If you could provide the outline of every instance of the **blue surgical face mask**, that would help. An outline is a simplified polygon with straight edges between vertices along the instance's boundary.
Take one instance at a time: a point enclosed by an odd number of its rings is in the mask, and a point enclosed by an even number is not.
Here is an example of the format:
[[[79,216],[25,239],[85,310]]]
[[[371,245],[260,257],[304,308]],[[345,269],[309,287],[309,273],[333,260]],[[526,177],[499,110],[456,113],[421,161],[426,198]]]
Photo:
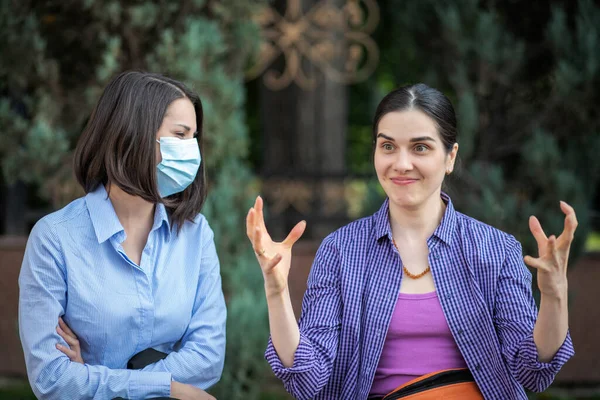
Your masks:
[[[158,187],[161,197],[166,197],[184,190],[194,181],[201,162],[201,157],[197,140],[195,139],[181,139],[173,137],[161,137],[159,142],[162,160],[157,166],[157,177]]]

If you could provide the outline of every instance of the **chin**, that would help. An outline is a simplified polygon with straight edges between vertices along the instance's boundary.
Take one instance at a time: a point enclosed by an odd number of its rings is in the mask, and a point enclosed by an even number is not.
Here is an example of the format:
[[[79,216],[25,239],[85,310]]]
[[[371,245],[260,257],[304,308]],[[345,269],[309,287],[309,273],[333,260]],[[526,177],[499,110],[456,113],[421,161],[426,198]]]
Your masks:
[[[386,193],[391,202],[399,207],[410,208],[418,207],[426,203],[431,195],[432,194],[420,187],[406,188],[391,187],[389,191],[386,191]]]
[[[421,199],[414,198],[413,196],[407,197],[409,196],[396,196],[394,197],[390,197],[390,201],[394,204],[401,207],[406,208],[412,208],[418,206],[423,203]]]
[[[396,190],[394,191],[386,193],[391,202],[398,206],[405,207],[413,207],[421,204],[424,200],[423,196],[418,193],[411,193],[403,192],[405,193],[400,193]]]

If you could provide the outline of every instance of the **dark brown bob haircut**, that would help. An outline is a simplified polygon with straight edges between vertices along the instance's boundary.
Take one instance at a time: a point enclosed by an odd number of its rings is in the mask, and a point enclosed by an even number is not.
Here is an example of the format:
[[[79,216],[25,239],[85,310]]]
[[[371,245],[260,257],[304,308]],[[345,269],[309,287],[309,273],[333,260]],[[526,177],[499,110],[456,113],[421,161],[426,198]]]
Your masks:
[[[192,102],[196,114],[198,146],[203,157],[202,133],[203,113],[201,101],[198,95],[187,88],[183,83],[158,74],[129,71],[118,75],[106,86],[77,144],[74,154],[74,169],[77,180],[86,193],[93,192],[100,184],[109,187],[114,184],[130,195],[137,196],[154,203],[164,203],[168,213],[172,229],[176,224],[178,232],[186,220],[192,221],[201,210],[207,195],[206,176],[203,159],[194,181],[182,192],[163,198],[159,194],[157,182],[156,135],[160,128],[169,105],[177,99],[186,98]]]

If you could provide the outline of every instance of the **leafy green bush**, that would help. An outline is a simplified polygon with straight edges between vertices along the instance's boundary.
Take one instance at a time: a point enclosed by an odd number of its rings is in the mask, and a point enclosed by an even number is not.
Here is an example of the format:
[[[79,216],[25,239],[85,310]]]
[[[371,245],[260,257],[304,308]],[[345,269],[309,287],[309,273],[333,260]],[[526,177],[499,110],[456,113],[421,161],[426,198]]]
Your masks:
[[[515,235],[523,244],[525,253],[537,255],[537,247],[528,227],[528,216],[537,215],[548,234],[559,234],[562,230],[564,217],[559,207],[559,200],[565,200],[575,207],[580,222],[571,254],[572,260],[581,252],[590,231],[590,210],[595,207],[600,185],[600,127],[597,109],[600,98],[600,37],[600,7],[589,0],[580,0],[568,12],[559,5],[531,2],[526,5],[500,1],[454,0],[443,2],[424,0],[382,5],[382,28],[377,39],[384,61],[371,81],[353,88],[350,137],[350,170],[361,174],[373,170],[365,161],[370,159],[371,147],[363,137],[370,134],[370,121],[377,103],[390,88],[407,83],[424,82],[441,90],[451,98],[458,116],[460,150],[457,172],[448,178],[446,187],[458,210]],[[382,199],[372,195],[372,203],[365,206],[370,212]]]
[[[252,14],[262,2],[229,0],[214,2],[199,0],[184,2],[174,0],[134,2],[80,0],[69,2],[3,2],[0,6],[0,34],[8,40],[0,42],[0,123],[3,129],[0,150],[0,168],[8,182],[23,181],[38,185],[41,195],[49,199],[54,207],[60,207],[81,193],[72,177],[70,155],[77,137],[101,91],[111,77],[122,70],[139,69],[167,74],[184,82],[198,91],[203,101],[205,120],[204,129],[206,142],[204,159],[209,177],[209,198],[203,211],[214,230],[229,311],[225,370],[221,382],[212,391],[221,398],[256,398],[261,389],[259,379],[265,372],[263,353],[268,335],[268,327],[261,275],[245,235],[244,220],[246,211],[252,204],[255,180],[245,161],[249,145],[244,112],[245,93],[243,73],[250,57],[257,52],[259,30],[252,20]]]

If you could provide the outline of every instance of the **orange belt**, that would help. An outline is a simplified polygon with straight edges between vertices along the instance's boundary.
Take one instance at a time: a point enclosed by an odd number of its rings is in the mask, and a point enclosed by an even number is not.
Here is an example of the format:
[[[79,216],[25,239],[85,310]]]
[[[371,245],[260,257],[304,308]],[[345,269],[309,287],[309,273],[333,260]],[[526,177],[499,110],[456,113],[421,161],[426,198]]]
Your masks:
[[[449,400],[485,400],[477,386],[472,375],[468,369],[448,369],[427,374],[405,383],[383,397],[383,400],[408,399],[413,400],[436,400],[440,399]]]

